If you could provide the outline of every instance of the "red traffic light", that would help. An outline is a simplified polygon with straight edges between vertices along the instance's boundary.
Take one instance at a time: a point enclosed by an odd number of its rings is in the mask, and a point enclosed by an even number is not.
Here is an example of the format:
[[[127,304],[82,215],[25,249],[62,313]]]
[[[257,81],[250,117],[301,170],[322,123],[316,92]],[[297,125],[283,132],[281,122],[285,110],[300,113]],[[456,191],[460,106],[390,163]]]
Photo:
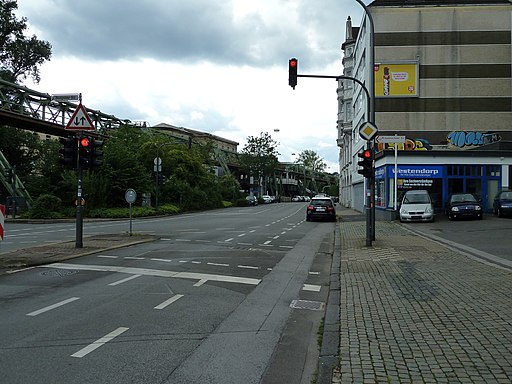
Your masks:
[[[368,159],[369,159],[373,156],[372,155],[370,150],[364,150],[363,153],[363,158]]]
[[[80,146],[83,147],[88,147],[90,142],[89,138],[85,137],[84,137],[80,139]]]
[[[298,70],[298,59],[294,58],[290,58],[292,59],[289,59],[289,85],[294,89],[297,84]]]

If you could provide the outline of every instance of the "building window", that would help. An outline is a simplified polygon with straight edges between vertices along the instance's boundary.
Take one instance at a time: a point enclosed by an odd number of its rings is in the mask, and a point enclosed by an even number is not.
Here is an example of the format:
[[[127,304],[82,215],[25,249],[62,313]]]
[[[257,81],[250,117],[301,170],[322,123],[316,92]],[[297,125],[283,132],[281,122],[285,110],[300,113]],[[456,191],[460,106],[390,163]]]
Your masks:
[[[497,165],[499,166],[487,166],[486,169],[486,176],[491,177],[489,176],[497,177],[501,177],[501,166]]]

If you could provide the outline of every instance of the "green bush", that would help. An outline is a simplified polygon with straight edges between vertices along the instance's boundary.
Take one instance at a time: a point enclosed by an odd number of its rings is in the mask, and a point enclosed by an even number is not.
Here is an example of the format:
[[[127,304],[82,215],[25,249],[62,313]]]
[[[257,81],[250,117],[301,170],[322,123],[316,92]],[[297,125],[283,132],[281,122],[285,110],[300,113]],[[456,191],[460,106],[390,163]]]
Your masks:
[[[66,218],[65,214],[61,211],[62,207],[62,203],[61,199],[56,196],[48,194],[46,194],[38,197],[31,208],[23,217],[35,219],[55,219]]]
[[[126,218],[130,217],[130,211],[128,207],[123,208],[103,208],[93,209],[85,212],[85,217],[94,218]],[[132,217],[139,217],[150,216],[155,215],[156,212],[154,208],[150,207],[132,207]]]
[[[160,214],[164,214],[169,215],[176,214],[180,213],[180,209],[176,206],[172,204],[165,204],[163,205],[158,207],[158,213]]]
[[[229,201],[224,201],[223,199],[222,203],[224,208],[228,208],[233,206],[233,203]]]
[[[236,207],[245,207],[249,206],[249,202],[244,198],[245,199],[240,199],[236,200],[234,204],[235,204]]]
[[[158,211],[153,207],[142,207],[136,206],[132,207],[132,217],[140,217],[153,216],[157,214],[171,215],[180,213],[180,209],[174,205],[170,204],[166,204],[158,207]],[[130,217],[130,211],[128,206],[124,208],[103,208],[93,209],[85,212],[85,217],[94,218],[126,218]]]

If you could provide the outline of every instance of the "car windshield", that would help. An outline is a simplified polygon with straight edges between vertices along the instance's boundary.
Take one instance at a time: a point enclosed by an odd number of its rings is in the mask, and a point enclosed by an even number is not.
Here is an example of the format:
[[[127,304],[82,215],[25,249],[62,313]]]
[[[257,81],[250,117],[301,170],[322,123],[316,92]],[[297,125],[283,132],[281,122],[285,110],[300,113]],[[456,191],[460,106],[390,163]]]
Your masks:
[[[458,195],[453,195],[450,202],[455,203],[474,202],[476,202],[476,198],[471,194],[460,194]]]
[[[500,198],[504,200],[512,200],[512,191],[508,192],[504,192],[502,193]]]
[[[403,203],[406,204],[426,204],[430,203],[430,199],[428,194],[406,194]]]

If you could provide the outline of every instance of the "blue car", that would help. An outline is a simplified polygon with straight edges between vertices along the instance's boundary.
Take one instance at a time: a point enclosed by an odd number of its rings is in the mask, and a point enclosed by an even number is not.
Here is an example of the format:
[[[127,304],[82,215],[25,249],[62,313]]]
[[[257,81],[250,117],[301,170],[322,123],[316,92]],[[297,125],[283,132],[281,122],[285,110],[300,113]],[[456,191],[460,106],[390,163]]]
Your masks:
[[[477,199],[473,194],[469,193],[456,193],[451,195],[448,201],[447,206],[447,213],[449,220],[469,218],[483,219],[483,211],[480,199]]]
[[[502,217],[507,215],[512,216],[512,190],[502,190],[497,193],[494,199],[493,206],[493,211],[498,217]]]

